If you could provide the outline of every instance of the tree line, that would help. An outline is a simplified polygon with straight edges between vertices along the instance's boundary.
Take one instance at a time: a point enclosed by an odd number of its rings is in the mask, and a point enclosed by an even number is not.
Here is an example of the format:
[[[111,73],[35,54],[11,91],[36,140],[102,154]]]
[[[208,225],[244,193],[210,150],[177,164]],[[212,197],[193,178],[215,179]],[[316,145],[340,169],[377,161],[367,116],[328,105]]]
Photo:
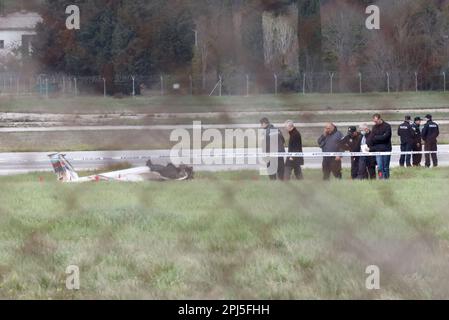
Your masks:
[[[44,20],[38,27],[33,57],[39,61],[42,72],[63,73],[83,76],[100,75],[110,82],[107,88],[113,88],[113,80],[117,75],[188,74],[200,81],[210,77],[250,74],[277,74],[293,78],[303,73],[338,72],[340,86],[353,86],[357,72],[381,75],[389,72],[395,85],[405,90],[413,88],[413,78],[409,75],[416,72],[422,75],[423,87],[431,87],[432,75],[439,74],[447,69],[449,56],[449,0],[211,0],[45,0],[37,7]],[[81,13],[81,29],[76,31],[65,28],[65,7],[72,4],[79,5]],[[381,30],[367,30],[365,26],[365,7],[371,4],[379,6],[381,13]]]

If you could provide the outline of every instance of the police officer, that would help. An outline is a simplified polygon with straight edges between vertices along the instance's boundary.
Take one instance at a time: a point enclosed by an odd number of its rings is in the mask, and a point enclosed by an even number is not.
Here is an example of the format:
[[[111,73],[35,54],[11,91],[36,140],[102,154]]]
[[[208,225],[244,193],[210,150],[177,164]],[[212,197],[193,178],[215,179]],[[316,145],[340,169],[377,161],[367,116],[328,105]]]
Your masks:
[[[348,133],[341,141],[341,149],[352,152],[361,152],[361,143],[362,137],[355,126],[348,127]],[[354,180],[358,178],[359,172],[359,161],[360,157],[351,157],[351,176]]]
[[[422,146],[421,127],[420,129],[422,119],[419,117],[415,117],[413,125],[412,123],[413,135],[413,151],[416,152],[422,152]],[[414,154],[412,158],[412,160],[413,166],[417,167],[421,166],[422,156],[422,154]]]
[[[439,135],[439,127],[437,123],[433,122],[432,115],[428,114],[425,118],[426,118],[427,122],[424,126],[422,133],[422,138],[425,144],[425,151],[437,151],[437,139]],[[425,154],[425,164],[428,169],[431,165],[431,159],[432,157],[433,166],[436,167],[438,166],[438,158],[436,153],[430,154]]]
[[[413,142],[414,132],[411,125],[411,116],[406,116],[404,121],[398,128],[398,134],[400,138],[401,146],[401,152],[411,152],[413,149]],[[404,155],[403,153],[400,157],[399,164],[403,168],[405,163],[407,167],[412,167],[411,160],[411,154]]]

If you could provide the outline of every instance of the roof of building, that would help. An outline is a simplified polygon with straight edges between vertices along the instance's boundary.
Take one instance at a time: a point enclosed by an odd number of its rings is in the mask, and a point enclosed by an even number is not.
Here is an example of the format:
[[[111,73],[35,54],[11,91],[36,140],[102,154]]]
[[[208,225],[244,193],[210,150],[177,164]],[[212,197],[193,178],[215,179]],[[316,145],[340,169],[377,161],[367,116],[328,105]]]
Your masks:
[[[33,30],[39,22],[43,21],[41,17],[38,13],[32,12],[17,12],[15,13],[9,14],[5,16],[0,16],[0,30]]]

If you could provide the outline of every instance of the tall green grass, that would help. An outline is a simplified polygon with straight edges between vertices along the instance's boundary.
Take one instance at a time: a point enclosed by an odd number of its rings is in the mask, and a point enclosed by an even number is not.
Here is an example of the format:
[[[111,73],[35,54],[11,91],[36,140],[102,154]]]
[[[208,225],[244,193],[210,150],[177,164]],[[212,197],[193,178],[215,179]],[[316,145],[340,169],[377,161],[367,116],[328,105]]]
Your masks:
[[[251,172],[208,174],[199,174],[195,181],[180,183],[92,183],[80,185],[65,185],[54,182],[54,177],[46,173],[0,178],[0,298],[65,299],[198,298],[313,299],[384,298],[388,299],[419,298],[449,298],[447,255],[449,251],[448,186],[449,170],[394,170],[392,181],[363,182],[343,181],[320,182],[320,171],[307,170],[305,181],[288,183],[270,182]],[[378,265],[381,272],[381,290],[370,291],[365,288],[365,270],[368,265]],[[70,265],[79,265],[81,289],[75,292],[65,289],[65,268]]]

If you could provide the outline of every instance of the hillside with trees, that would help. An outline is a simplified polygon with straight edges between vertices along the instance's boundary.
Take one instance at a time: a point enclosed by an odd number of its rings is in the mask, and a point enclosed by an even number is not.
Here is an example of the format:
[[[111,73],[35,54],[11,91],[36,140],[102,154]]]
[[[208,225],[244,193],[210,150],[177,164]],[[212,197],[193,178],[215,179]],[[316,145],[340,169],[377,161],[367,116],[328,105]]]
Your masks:
[[[38,28],[35,56],[41,63],[43,72],[72,74],[82,76],[100,75],[111,81],[119,75],[189,74],[204,88],[206,79],[241,77],[247,74],[271,81],[274,72],[282,78],[284,86],[297,86],[302,73],[326,76],[328,72],[336,73],[339,88],[351,90],[357,86],[357,76],[360,72],[373,78],[372,89],[382,89],[385,73],[391,73],[392,86],[406,91],[414,86],[414,74],[418,72],[423,88],[431,89],[435,84],[434,77],[447,70],[449,53],[449,5],[447,0],[334,0],[330,1],[322,0],[197,0],[193,1],[159,0],[114,1],[106,0],[85,1],[45,0],[38,8],[45,21]],[[73,31],[65,29],[65,6],[76,3],[81,9],[81,30]],[[369,30],[365,29],[366,7],[371,4],[379,5],[381,12],[381,30]]]

